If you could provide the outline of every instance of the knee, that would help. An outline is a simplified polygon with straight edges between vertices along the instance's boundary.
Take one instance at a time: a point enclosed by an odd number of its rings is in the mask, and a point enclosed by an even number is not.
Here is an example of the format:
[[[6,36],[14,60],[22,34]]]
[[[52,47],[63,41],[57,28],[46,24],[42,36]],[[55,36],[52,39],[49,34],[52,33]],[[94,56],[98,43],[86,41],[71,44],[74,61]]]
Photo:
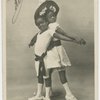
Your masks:
[[[48,77],[44,77],[45,83],[46,88],[47,87],[51,87],[51,77],[49,75]]]
[[[43,76],[39,76],[37,77],[38,79],[38,83],[43,84],[44,84],[44,81]]]

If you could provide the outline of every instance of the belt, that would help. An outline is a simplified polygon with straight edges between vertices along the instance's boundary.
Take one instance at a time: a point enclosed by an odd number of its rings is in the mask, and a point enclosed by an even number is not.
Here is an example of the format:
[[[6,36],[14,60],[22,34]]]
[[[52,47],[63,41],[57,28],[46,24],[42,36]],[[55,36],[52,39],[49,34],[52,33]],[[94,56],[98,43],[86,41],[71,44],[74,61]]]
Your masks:
[[[51,50],[52,48],[56,46],[60,46],[61,45],[61,41],[59,40],[55,41],[51,41],[48,48],[47,47],[47,51]]]
[[[35,54],[36,59],[35,57],[35,61],[39,61],[39,73],[41,70],[42,69],[44,77],[45,76],[46,76],[45,64],[44,63],[44,57],[48,54],[44,53],[40,56],[36,55]],[[40,77],[40,72],[39,75]]]

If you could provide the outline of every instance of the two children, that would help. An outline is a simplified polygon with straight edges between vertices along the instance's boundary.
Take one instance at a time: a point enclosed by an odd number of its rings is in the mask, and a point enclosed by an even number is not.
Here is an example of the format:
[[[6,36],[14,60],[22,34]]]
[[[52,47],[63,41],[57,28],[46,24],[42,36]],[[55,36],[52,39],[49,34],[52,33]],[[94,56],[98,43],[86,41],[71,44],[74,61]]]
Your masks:
[[[38,90],[36,96],[32,98],[29,99],[32,100],[41,100],[42,98],[42,90],[44,82],[45,79],[46,91],[46,95],[44,99],[46,100],[50,100],[50,96],[51,80],[52,69],[54,69],[56,68],[59,72],[60,79],[64,87],[66,92],[66,97],[65,95],[66,100],[77,100],[73,95],[70,90],[68,86],[68,83],[65,74],[65,70],[66,66],[71,66],[70,60],[69,59],[62,45],[61,44],[60,40],[62,40],[74,42],[80,44],[85,44],[85,41],[82,39],[81,38],[78,42],[75,38],[71,37],[64,32],[59,26],[56,22],[56,18],[58,13],[57,7],[56,6],[48,5],[50,6],[45,5],[47,6],[42,5],[37,11],[40,11],[34,15],[36,15],[35,22],[38,27],[40,30],[40,31],[32,40],[29,46],[32,46],[35,42],[35,46],[36,62],[35,64],[38,77]],[[42,16],[37,16],[37,15],[41,15],[41,11],[42,12]],[[42,11],[39,9],[42,8]],[[44,12],[44,8],[46,9]],[[43,80],[43,76],[45,76],[44,78]],[[50,4],[49,2],[48,4]]]

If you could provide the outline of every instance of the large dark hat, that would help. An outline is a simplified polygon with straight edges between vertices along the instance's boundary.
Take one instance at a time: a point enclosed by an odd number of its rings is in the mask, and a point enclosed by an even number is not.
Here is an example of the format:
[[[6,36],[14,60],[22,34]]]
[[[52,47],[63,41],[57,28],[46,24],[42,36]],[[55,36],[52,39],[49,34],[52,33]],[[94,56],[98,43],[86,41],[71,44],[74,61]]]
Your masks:
[[[36,11],[34,15],[34,17],[35,21],[38,17],[45,17],[48,12],[50,11],[54,12],[55,16],[56,14],[56,17],[59,11],[59,7],[55,2],[51,0],[48,0],[46,1],[39,6]]]

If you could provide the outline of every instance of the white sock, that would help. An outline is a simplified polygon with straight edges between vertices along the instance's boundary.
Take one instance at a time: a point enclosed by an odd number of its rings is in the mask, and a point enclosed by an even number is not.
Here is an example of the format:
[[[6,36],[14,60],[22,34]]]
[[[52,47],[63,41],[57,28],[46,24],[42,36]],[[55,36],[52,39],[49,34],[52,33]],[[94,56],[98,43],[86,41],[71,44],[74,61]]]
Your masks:
[[[64,84],[63,85],[63,86],[66,92],[66,95],[72,95],[72,94],[67,82]]]
[[[36,95],[37,97],[42,96],[43,86],[43,84],[38,83],[37,88],[37,94]]]
[[[50,96],[54,95],[53,94],[52,88],[50,88]]]
[[[51,88],[50,87],[46,87],[46,93],[45,97],[48,98],[50,98],[50,92]]]

